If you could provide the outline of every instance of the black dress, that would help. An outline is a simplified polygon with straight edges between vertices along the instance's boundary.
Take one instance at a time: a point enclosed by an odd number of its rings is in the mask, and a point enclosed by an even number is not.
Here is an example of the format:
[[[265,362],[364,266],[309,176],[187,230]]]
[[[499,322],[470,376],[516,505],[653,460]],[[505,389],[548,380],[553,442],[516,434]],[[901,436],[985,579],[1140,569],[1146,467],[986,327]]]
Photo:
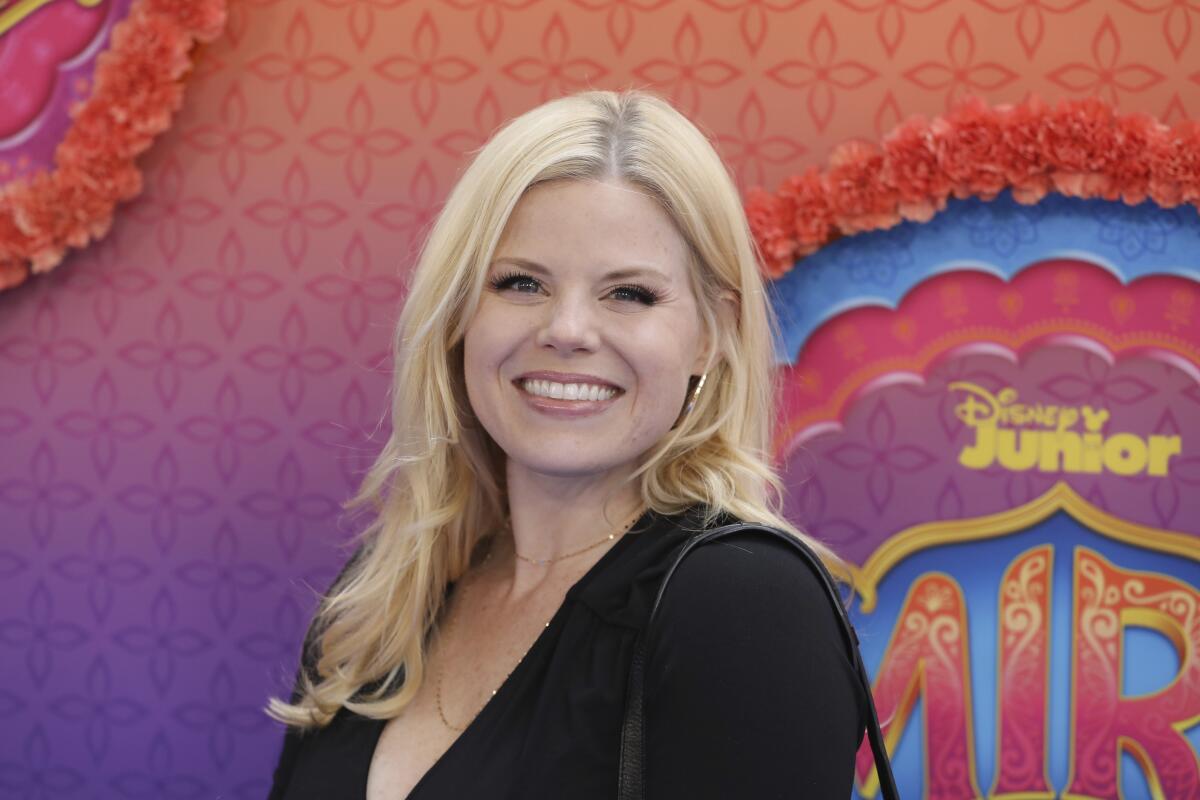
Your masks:
[[[810,567],[790,547],[761,533],[745,532],[695,549],[672,577],[647,644],[645,680],[647,796],[649,800],[728,798],[849,798],[852,786],[854,758],[865,727],[866,699],[849,660],[834,611]],[[686,536],[700,528],[701,507],[673,517],[647,512],[566,594],[563,604],[510,676],[473,721],[411,791],[408,800],[531,799],[610,800],[616,796],[619,742],[627,678],[635,637],[644,624],[671,557]],[[327,727],[302,735],[288,729],[269,800],[364,799],[372,756],[384,724],[341,709]],[[712,525],[738,521],[725,514]]]

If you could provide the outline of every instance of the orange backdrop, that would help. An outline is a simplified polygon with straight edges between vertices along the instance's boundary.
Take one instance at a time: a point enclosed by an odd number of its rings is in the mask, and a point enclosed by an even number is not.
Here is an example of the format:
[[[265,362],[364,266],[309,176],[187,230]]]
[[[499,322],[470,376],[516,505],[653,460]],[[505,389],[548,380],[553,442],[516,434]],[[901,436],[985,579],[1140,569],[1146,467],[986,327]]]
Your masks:
[[[338,205],[348,216],[341,224],[385,224],[410,237],[449,189],[468,152],[496,125],[551,96],[586,87],[648,86],[668,95],[714,137],[743,189],[756,184],[774,188],[783,177],[824,159],[835,144],[851,137],[877,138],[909,113],[937,114],[968,92],[996,103],[1018,101],[1032,92],[1048,99],[1096,94],[1126,111],[1146,111],[1169,123],[1200,112],[1200,4],[1156,0],[640,0],[324,0],[314,3],[262,0],[233,0],[227,36],[206,52],[176,131],[156,148],[157,162],[173,153],[189,162],[188,191],[223,198],[236,182],[235,154],[229,136],[254,129],[239,149],[255,155],[244,179],[258,187],[281,189],[291,166],[306,175],[314,196]]]

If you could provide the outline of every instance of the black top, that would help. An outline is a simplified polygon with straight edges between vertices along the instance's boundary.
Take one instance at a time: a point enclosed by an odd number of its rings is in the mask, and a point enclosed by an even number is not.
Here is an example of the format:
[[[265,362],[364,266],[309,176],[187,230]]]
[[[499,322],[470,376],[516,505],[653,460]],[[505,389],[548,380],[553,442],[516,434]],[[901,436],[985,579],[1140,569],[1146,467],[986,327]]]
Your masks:
[[[811,567],[787,544],[749,530],[699,547],[681,563],[665,594],[647,642],[645,678],[646,796],[651,800],[722,798],[845,798],[851,795],[855,754],[865,729],[866,699],[849,658],[835,612]],[[560,798],[610,800],[616,796],[619,745],[628,671],[635,641],[675,551],[701,525],[701,506],[669,518],[648,511],[567,593],[559,610],[494,696],[408,795],[409,800]],[[384,723],[342,709],[326,727],[303,735],[288,728],[269,800],[364,798],[372,755]],[[709,527],[739,520],[724,514]]]

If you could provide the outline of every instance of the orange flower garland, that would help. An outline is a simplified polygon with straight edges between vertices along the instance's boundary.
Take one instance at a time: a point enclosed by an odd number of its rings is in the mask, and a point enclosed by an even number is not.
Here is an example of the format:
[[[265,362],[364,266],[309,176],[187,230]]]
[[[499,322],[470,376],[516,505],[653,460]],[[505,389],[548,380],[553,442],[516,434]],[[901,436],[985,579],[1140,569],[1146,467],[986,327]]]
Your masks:
[[[55,151],[55,170],[0,187],[0,290],[20,284],[33,272],[45,272],[60,263],[69,247],[82,247],[105,234],[110,226],[115,205],[138,194],[143,180],[133,160],[150,146],[155,136],[169,127],[172,115],[182,103],[183,84],[179,81],[191,67],[190,52],[196,43],[214,40],[225,26],[226,0],[135,0],[126,18],[113,27],[109,49],[97,56],[91,98],[71,109],[72,124]]]
[[[1165,209],[1186,203],[1200,206],[1200,123],[1188,120],[1170,128],[1143,114],[1119,115],[1100,99],[1066,100],[1052,108],[1035,98],[1019,105],[990,107],[977,99],[969,99],[945,116],[928,121],[916,116],[896,127],[878,146],[853,140],[836,148],[824,172],[816,169],[788,179],[773,193],[752,189],[745,206],[767,278],[777,278],[791,270],[796,261],[843,235],[892,227],[904,220],[924,222],[944,208],[949,197],[990,199],[1008,188],[1019,203],[1034,204],[1052,190],[1073,197],[1119,199],[1132,206],[1149,198]]]

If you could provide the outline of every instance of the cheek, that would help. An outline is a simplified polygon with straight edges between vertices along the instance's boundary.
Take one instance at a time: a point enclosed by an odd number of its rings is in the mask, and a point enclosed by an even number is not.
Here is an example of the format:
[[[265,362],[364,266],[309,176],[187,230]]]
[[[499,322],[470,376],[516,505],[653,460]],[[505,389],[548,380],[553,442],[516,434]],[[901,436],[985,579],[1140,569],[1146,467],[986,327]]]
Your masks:
[[[489,332],[494,329],[487,318],[479,314],[467,330],[464,339],[463,370],[468,399],[477,416],[486,415],[487,398],[495,381],[501,353],[499,340]]]
[[[652,381],[677,380],[681,375],[685,383],[695,360],[699,329],[686,319],[672,317],[663,320],[662,324],[647,327],[639,332],[635,340],[630,340],[627,347],[634,364],[639,365],[638,371]]]
[[[690,335],[690,327],[683,322],[676,326],[668,325],[649,330],[635,342],[631,342],[628,350],[630,363],[634,366],[640,390],[645,400],[645,413],[650,413],[649,407],[654,406],[654,416],[669,415],[673,411],[677,413],[685,398],[695,354],[686,336]]]
[[[505,353],[511,350],[517,327],[511,319],[484,304],[478,311],[466,331],[464,345],[464,365],[470,375],[474,366],[475,378],[486,377],[480,370],[493,369],[503,360]]]
[[[528,315],[515,314],[500,305],[488,303],[486,299],[465,331],[463,366],[468,401],[477,417],[486,424],[498,424],[497,407],[504,400],[506,365],[509,373],[516,369],[509,362],[520,350],[530,335]]]

